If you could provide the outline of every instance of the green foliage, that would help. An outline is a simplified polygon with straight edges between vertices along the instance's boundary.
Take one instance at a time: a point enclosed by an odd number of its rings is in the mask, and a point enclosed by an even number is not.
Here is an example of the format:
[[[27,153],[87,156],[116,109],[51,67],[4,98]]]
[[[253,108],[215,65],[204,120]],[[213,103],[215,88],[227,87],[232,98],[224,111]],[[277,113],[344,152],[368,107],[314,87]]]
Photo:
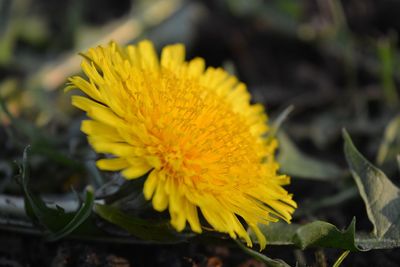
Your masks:
[[[144,182],[144,177],[136,179],[131,180],[127,180],[120,176],[118,176],[113,179],[105,183],[99,188],[96,191],[96,198],[99,199],[104,200],[106,204],[113,204],[116,202],[124,202],[125,199],[139,194],[142,194],[142,190]]]
[[[294,245],[294,243],[293,238],[296,233],[297,229],[301,226],[297,224],[289,224],[282,222],[278,222],[276,223],[272,223],[268,225],[261,225],[260,228],[263,233],[268,237],[267,242],[267,244],[272,245]],[[251,234],[254,240],[255,236],[251,230]]]
[[[261,226],[261,230],[268,238],[267,242],[271,245],[293,245],[303,250],[312,247],[346,249],[344,250],[358,251],[357,245],[355,243],[355,218],[353,220],[346,230],[342,231],[338,230],[337,227],[329,223],[321,221],[315,221],[308,224],[302,225],[297,224],[275,223],[264,226]]]
[[[329,223],[321,221],[316,221],[305,225],[298,228],[294,236],[293,237],[293,241],[295,245],[302,249],[305,249],[309,247],[337,248],[354,251],[357,251],[358,249],[355,244],[355,220],[353,220],[347,229],[343,231],[338,230],[335,226]]]
[[[382,171],[373,165],[366,159],[361,154],[354,145],[348,133],[344,129],[343,134],[345,142],[344,148],[346,159],[349,165],[350,170],[357,185],[361,196],[364,201],[369,219],[374,226],[372,238],[360,238],[359,243],[364,249],[381,248],[400,247],[400,189],[392,183]]]
[[[67,213],[60,207],[54,208],[50,208],[37,196],[32,193],[28,188],[29,178],[28,158],[29,146],[24,151],[22,168],[21,179],[21,186],[24,193],[26,206],[26,211],[28,215],[46,229],[47,233],[46,238],[49,241],[55,241],[64,237],[72,233],[88,219],[91,213],[94,202],[94,196],[93,191],[89,186],[86,192],[86,197],[85,201],[77,211],[72,213]]]
[[[335,165],[331,163],[320,160],[309,156],[300,151],[284,132],[278,133],[278,139],[280,144],[279,151],[280,149],[277,159],[281,166],[281,171],[295,177],[318,180],[327,180],[336,179],[343,176],[344,172],[340,168]]]
[[[87,220],[91,214],[94,201],[93,189],[89,186],[86,191],[86,197],[84,202],[80,208],[74,214],[72,219],[65,225],[60,229],[57,231],[51,233],[47,236],[47,240],[50,241],[55,241],[64,237],[70,234],[75,230]]]
[[[149,220],[141,219],[137,217],[130,215],[110,205],[101,205],[97,204],[95,207],[95,212],[103,219],[124,229],[134,236],[144,240],[149,240],[166,243],[174,243],[181,242],[187,239],[191,235],[176,233],[176,231],[170,227],[169,222],[153,222]]]

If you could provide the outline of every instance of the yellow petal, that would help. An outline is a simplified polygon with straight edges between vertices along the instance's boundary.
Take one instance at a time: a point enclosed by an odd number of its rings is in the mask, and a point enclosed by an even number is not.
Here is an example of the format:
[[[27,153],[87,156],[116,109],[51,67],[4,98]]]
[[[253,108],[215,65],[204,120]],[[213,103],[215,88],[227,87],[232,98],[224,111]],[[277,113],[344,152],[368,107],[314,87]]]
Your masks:
[[[101,105],[93,101],[86,97],[82,96],[77,96],[75,95],[71,97],[72,101],[72,105],[73,105],[78,108],[87,112],[95,105]]]
[[[275,214],[279,217],[283,219],[289,223],[292,217],[290,212],[293,212],[288,208],[287,204],[283,203],[280,202],[275,200],[276,201],[271,201],[267,202],[267,206],[268,205],[274,209],[276,211]]]
[[[185,49],[183,45],[181,44],[174,44],[176,45],[171,45],[167,46],[162,50],[161,59],[161,65],[164,67],[174,69],[179,66],[184,62],[185,56]]]
[[[168,206],[168,196],[165,191],[164,188],[165,181],[159,179],[155,193],[153,197],[152,202],[154,209],[161,212],[162,211],[164,211]]]
[[[89,142],[96,152],[101,153],[110,153],[120,157],[135,157],[137,151],[139,149],[128,144],[123,143],[119,143],[106,140],[99,137],[93,137],[89,136],[88,139]]]
[[[69,79],[69,80],[74,86],[74,87],[78,88],[82,91],[87,95],[97,101],[101,102],[102,100],[101,94],[99,92],[95,86],[95,85],[88,82],[81,77],[79,76],[75,76]]]
[[[266,246],[267,242],[266,238],[257,225],[250,225],[250,227],[255,234],[258,240],[258,242],[260,246],[260,250],[263,250]]]
[[[185,201],[184,206],[185,211],[187,219],[191,227],[191,228],[194,232],[201,233],[202,231],[198,216],[198,214],[196,206],[195,206],[188,201]]]
[[[152,167],[147,164],[144,162],[139,162],[134,166],[132,166],[128,168],[123,170],[121,173],[126,179],[133,179],[138,178],[144,175],[151,170]]]
[[[229,76],[229,74],[225,71],[220,68],[208,68],[202,77],[202,83],[208,87],[213,89],[216,90],[220,84],[226,80]]]
[[[135,66],[140,66],[140,55],[137,47],[133,45],[130,45],[126,47],[126,51],[129,59],[132,65]]]
[[[169,197],[169,209],[171,217],[171,224],[177,231],[181,231],[185,228],[186,222],[186,213],[184,207],[184,202],[186,201],[180,194],[174,183],[173,184],[173,179],[167,179],[166,183],[170,182],[170,186],[169,193],[167,190]]]
[[[143,192],[144,196],[147,200],[151,199],[152,196],[156,188],[158,181],[159,171],[154,169],[148,176],[144,184]]]
[[[252,245],[252,243],[249,235],[240,222],[236,216],[236,215],[233,214],[230,216],[232,221],[231,224],[233,227],[232,231],[233,230],[236,233],[242,238],[246,241],[247,246],[251,247]]]
[[[204,72],[205,68],[205,63],[203,59],[201,58],[196,58],[192,60],[191,60],[188,65],[188,74],[193,77],[198,77]]]
[[[152,42],[151,42],[147,40],[143,41],[138,44],[138,48],[141,58],[142,68],[145,69],[154,70],[158,69],[158,58],[154,47]]]
[[[173,227],[179,232],[180,232],[185,228],[186,224],[186,220],[185,216],[184,211],[179,211],[181,212],[176,212],[170,213],[171,217],[171,218],[170,222]]]
[[[96,67],[96,66],[93,62],[89,62],[85,60],[83,62],[82,60],[81,66],[83,70],[87,77],[90,77],[90,80],[94,82],[94,83],[101,87],[104,83],[104,79],[103,79],[102,75],[100,75],[98,71],[99,71]],[[100,91],[101,93],[101,90]]]
[[[118,132],[115,128],[111,127],[110,126],[103,123],[91,120],[83,120],[81,126],[81,130],[88,135],[97,136],[101,137],[107,140],[114,141],[123,141]]]
[[[238,82],[237,78],[233,76],[228,76],[228,78],[221,83],[216,89],[216,93],[219,95],[224,96],[228,94],[232,89],[234,85]]]
[[[122,158],[114,158],[110,159],[101,159],[96,162],[96,164],[100,169],[104,170],[113,171],[117,171],[128,167],[129,165],[128,161]]]
[[[102,122],[108,125],[115,126],[125,125],[124,124],[124,122],[109,108],[105,106],[91,100],[85,97],[79,96],[72,96],[72,104],[77,107],[87,112],[88,116],[100,122]]]
[[[211,209],[219,206],[218,204],[214,204],[214,206],[208,207],[203,207],[202,206],[201,211],[207,221],[217,230],[223,232],[227,232],[227,225],[223,216],[220,215],[225,215],[226,211],[221,210],[220,213],[213,210]]]

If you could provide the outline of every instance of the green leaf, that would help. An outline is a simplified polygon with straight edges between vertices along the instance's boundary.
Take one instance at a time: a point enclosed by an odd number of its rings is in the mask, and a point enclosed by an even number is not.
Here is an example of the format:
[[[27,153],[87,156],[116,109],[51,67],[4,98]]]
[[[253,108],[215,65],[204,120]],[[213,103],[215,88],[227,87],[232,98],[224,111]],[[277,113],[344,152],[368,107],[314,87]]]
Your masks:
[[[293,245],[302,249],[305,249],[311,247],[336,248],[354,251],[358,251],[359,250],[355,243],[355,218],[353,220],[345,231],[338,230],[337,227],[327,222],[319,221],[312,222],[304,225],[294,224],[289,224],[282,222],[272,223],[268,225],[260,225],[261,232],[266,236],[268,245]],[[250,231],[251,239],[255,239],[254,233]]]
[[[338,230],[337,227],[329,223],[321,221],[316,221],[303,226],[299,227],[293,237],[293,241],[295,245],[302,249],[310,247],[336,248],[354,251],[359,251],[355,244],[355,218],[353,220],[347,229],[343,231]]]
[[[284,222],[277,222],[275,223],[271,223],[267,225],[259,225],[259,227],[263,234],[266,236],[267,240],[267,246],[270,245],[294,245],[293,238],[296,232],[301,226],[297,224],[288,224]],[[250,234],[252,238],[252,240],[257,240],[256,237],[250,229]]]
[[[24,193],[26,206],[25,206],[27,215],[32,219],[38,221],[41,225],[45,227],[51,231],[56,230],[58,225],[55,218],[63,215],[63,211],[59,210],[52,209],[46,206],[44,202],[37,196],[32,194],[28,188],[29,178],[28,155],[30,146],[25,148],[23,155],[23,160],[21,172],[21,186]]]
[[[329,180],[343,176],[343,172],[340,168],[333,164],[316,159],[302,153],[289,138],[286,134],[281,131],[278,133],[279,147],[279,152],[277,160],[280,164],[282,172],[296,177],[309,179],[322,180]]]
[[[274,120],[268,133],[268,137],[266,138],[271,138],[275,137],[280,128],[283,123],[287,118],[292,111],[294,110],[294,106],[290,105],[292,106],[289,106],[278,115]]]
[[[136,179],[128,180],[120,176],[118,176],[113,179],[109,181],[96,190],[95,194],[97,199],[102,199],[108,204],[123,200],[128,197],[140,194],[142,194],[144,181],[145,176]]]
[[[54,241],[62,238],[70,234],[75,230],[87,220],[91,214],[93,207],[94,202],[94,198],[93,189],[89,186],[86,191],[86,197],[85,202],[81,205],[80,209],[76,212],[71,220],[61,229],[57,231],[51,233],[47,236],[47,240],[50,241]]]
[[[235,240],[239,247],[246,253],[256,259],[264,263],[269,267],[291,267],[287,263],[280,259],[272,259],[263,254],[245,246],[240,242],[241,241]]]
[[[50,208],[37,196],[31,193],[28,187],[29,179],[28,156],[29,146],[25,148],[23,155],[23,161],[21,173],[21,185],[25,198],[25,207],[27,215],[32,219],[41,225],[49,232],[46,238],[50,241],[54,241],[66,236],[73,232],[85,222],[89,217],[91,213],[94,201],[94,197],[93,190],[89,187],[86,194],[86,199],[85,201],[78,211],[71,213],[65,213],[62,207]]]
[[[124,229],[131,234],[136,237],[141,239],[148,240],[158,241],[164,243],[175,243],[184,241],[192,235],[184,234],[178,234],[175,230],[170,227],[169,223],[165,222],[157,222],[141,219],[131,215],[125,213],[117,208],[113,207],[109,205],[105,205],[95,204],[95,212],[103,219]]]
[[[347,131],[343,129],[343,136],[345,141],[344,146],[344,151],[350,170],[359,190],[361,196],[365,204],[368,216],[374,227],[373,231],[373,235],[376,239],[375,241],[371,240],[368,243],[368,239],[360,240],[362,244],[368,248],[379,248],[384,244],[390,244],[391,247],[400,245],[400,189],[392,183],[382,171],[373,165],[361,155],[354,145]]]

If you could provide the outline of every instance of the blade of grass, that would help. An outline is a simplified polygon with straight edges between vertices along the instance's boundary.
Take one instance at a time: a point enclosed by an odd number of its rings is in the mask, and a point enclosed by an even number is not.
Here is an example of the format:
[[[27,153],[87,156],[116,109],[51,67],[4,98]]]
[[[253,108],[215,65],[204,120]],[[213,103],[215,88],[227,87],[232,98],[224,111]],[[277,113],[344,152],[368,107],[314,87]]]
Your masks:
[[[333,266],[334,267],[339,267],[347,256],[348,256],[350,252],[351,251],[347,250],[343,252],[340,256],[335,262]]]
[[[383,93],[386,101],[389,106],[394,107],[398,106],[399,102],[399,97],[396,88],[394,76],[394,61],[393,63],[394,55],[394,49],[392,43],[393,38],[387,37],[389,38],[382,38],[378,40],[377,46],[377,50],[381,65],[380,71],[381,81],[382,81]]]

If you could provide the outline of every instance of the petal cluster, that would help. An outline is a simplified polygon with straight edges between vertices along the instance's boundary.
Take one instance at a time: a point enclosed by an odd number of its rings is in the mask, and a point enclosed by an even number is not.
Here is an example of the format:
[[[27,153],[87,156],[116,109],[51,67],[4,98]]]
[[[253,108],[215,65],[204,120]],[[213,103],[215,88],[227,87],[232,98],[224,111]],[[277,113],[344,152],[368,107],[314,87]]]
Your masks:
[[[96,152],[112,155],[111,158],[100,159],[96,164],[100,169],[121,172],[126,179],[133,179],[147,175],[143,190],[145,198],[151,200],[155,211],[169,210],[172,226],[181,232],[188,223],[194,232],[202,232],[201,216],[217,231],[227,233],[233,238],[241,237],[249,246],[253,244],[244,225],[249,226],[257,236],[261,247],[265,247],[266,241],[258,226],[282,219],[289,222],[296,205],[291,196],[282,186],[289,183],[289,176],[277,174],[278,165],[273,157],[278,144],[275,139],[265,138],[268,132],[267,117],[261,105],[250,105],[250,96],[245,85],[221,68],[206,68],[202,58],[185,61],[185,47],[180,44],[166,46],[162,51],[160,60],[151,41],[143,41],[134,46],[120,47],[115,43],[90,49],[85,55],[81,65],[86,77],[73,76],[67,89],[78,88],[87,96],[72,96],[72,104],[87,113],[89,119],[82,122],[81,130],[87,134],[89,142]]]

